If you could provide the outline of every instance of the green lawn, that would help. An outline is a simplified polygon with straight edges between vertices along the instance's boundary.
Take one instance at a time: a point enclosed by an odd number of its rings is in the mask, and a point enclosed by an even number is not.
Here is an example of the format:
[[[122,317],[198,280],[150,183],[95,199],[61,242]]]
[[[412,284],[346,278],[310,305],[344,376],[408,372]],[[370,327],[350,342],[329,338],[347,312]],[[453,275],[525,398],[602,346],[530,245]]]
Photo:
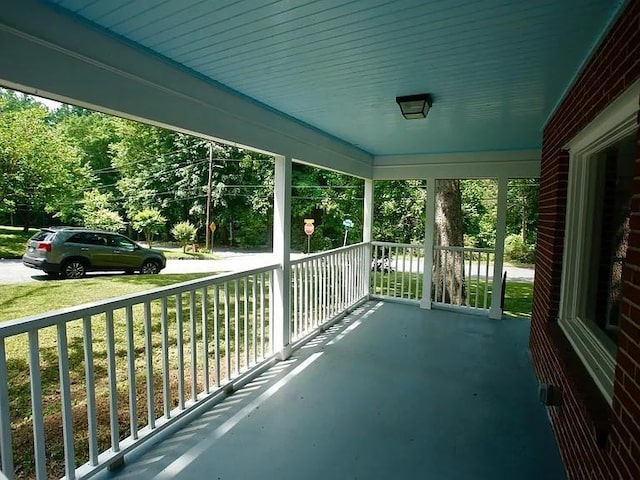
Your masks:
[[[0,258],[11,259],[21,258],[25,251],[27,240],[39,230],[36,229],[31,229],[26,234],[21,227],[0,226]]]
[[[207,276],[212,273],[197,273],[193,274],[133,275],[117,275],[101,277],[89,277],[77,280],[50,280],[9,285],[3,285],[0,289],[0,322],[101,300],[109,298],[138,292]]]

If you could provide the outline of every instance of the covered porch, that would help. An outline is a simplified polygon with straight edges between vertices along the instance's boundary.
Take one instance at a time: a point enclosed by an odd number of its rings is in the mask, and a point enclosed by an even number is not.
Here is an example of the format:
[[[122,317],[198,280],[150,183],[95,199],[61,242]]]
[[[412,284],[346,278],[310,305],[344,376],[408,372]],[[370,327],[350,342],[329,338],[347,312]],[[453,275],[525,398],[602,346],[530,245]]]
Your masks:
[[[0,469],[10,480],[24,474],[9,404],[6,340],[19,334],[28,337],[25,368],[32,404],[21,428],[32,431],[33,469],[27,474],[42,480],[51,476],[44,425],[43,380],[59,395],[60,462],[68,479],[98,476],[126,478],[565,478],[546,414],[550,416],[570,474],[610,456],[637,473],[637,425],[626,431],[638,398],[619,389],[629,384],[637,390],[637,323],[628,323],[614,402],[616,437],[609,441],[591,427],[573,384],[576,361],[555,361],[560,348],[546,341],[556,321],[562,265],[568,159],[567,142],[627,87],[637,130],[639,0],[562,1],[531,4],[505,1],[469,2],[272,2],[170,2],[29,0],[0,3],[0,82],[2,86],[266,153],[274,158],[273,265],[200,280],[0,325]],[[437,257],[433,221],[427,218],[422,245],[376,245],[372,233],[374,180],[424,179],[427,183],[426,215],[433,214],[436,181],[453,178],[493,178],[499,183],[495,250],[468,253],[461,244],[450,258],[487,258],[486,265],[461,270],[476,281],[475,305],[457,305],[469,312],[481,309],[483,316],[441,310],[432,274]],[[543,170],[542,219],[538,247],[542,266],[534,312],[532,351],[541,381],[560,387],[566,407],[540,407],[527,348],[529,322],[503,318],[497,294],[501,288],[508,178],[538,177]],[[363,242],[293,262],[290,257],[292,165],[296,161],[364,179]],[[377,247],[421,249],[418,280],[405,285],[369,269]],[[393,99],[427,93],[432,111],[407,124]],[[614,478],[610,464],[573,478]],[[43,329],[55,330],[56,346],[45,350],[39,343]],[[596,49],[610,52],[596,57],[616,65],[588,68]],[[81,411],[82,446],[75,443],[78,404]],[[587,85],[577,100],[567,94],[573,85]],[[544,136],[554,139],[542,149],[542,131],[551,124]],[[104,368],[94,371],[95,358],[106,359]],[[44,370],[40,360],[54,358]]]
[[[427,478],[564,479],[565,474],[544,408],[536,400],[537,386],[527,349],[530,321],[510,317],[497,322],[480,316],[435,310],[427,311],[414,306],[389,302],[369,301],[294,352],[290,358],[271,367],[184,427],[164,435],[162,440],[145,448],[146,452],[127,457],[124,469],[104,473],[101,478],[136,479],[204,478],[221,479]]]

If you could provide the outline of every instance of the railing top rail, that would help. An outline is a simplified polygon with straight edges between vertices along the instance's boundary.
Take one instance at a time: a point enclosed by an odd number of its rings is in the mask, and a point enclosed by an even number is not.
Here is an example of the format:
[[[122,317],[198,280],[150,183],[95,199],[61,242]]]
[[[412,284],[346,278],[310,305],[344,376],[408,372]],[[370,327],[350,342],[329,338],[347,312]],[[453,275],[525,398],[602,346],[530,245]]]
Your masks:
[[[413,248],[424,248],[424,244],[414,244],[398,243],[388,242],[374,241],[370,243],[374,246],[396,247]]]
[[[337,253],[352,250],[366,245],[368,242],[362,242],[350,245],[312,254],[290,261],[290,265],[295,265],[303,263],[310,260],[317,259],[325,258]]]
[[[213,285],[220,284],[253,275],[274,270],[280,264],[272,264],[248,270],[210,276],[154,289],[139,293],[130,294],[50,312],[25,317],[0,323],[0,340],[8,337],[51,326],[60,324],[113,310],[186,292]]]
[[[471,252],[486,253],[495,253],[495,249],[481,248],[469,247],[447,246],[434,246],[433,248],[434,250],[457,251]]]

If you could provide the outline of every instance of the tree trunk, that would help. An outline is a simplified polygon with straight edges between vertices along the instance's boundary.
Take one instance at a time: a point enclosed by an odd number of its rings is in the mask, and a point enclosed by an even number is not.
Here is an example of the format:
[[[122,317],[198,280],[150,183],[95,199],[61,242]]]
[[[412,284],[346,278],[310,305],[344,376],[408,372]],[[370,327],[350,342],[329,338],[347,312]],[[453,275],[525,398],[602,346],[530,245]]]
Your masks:
[[[459,180],[437,180],[436,185],[435,220],[435,244],[441,246],[464,246],[463,239],[463,228],[460,184]],[[433,279],[437,287],[434,293],[434,300],[442,302],[460,305],[465,303],[464,278],[464,252],[450,252],[438,251],[434,264]]]

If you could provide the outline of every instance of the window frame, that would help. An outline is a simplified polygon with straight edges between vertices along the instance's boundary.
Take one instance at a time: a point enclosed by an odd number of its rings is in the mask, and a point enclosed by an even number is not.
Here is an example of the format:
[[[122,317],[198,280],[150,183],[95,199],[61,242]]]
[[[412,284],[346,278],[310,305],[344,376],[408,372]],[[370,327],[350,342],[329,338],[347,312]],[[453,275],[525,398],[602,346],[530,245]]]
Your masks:
[[[630,135],[636,134],[638,129],[638,108],[640,92],[640,81],[637,81],[606,108],[564,147],[570,152],[567,195],[565,231],[558,322],[562,330],[608,403],[612,405],[613,399],[617,349],[613,341],[592,322],[579,316],[589,285],[586,280],[591,262],[584,262],[591,251],[590,224],[596,213],[596,203],[592,194],[596,186],[596,178],[599,169],[597,157],[603,150]]]

